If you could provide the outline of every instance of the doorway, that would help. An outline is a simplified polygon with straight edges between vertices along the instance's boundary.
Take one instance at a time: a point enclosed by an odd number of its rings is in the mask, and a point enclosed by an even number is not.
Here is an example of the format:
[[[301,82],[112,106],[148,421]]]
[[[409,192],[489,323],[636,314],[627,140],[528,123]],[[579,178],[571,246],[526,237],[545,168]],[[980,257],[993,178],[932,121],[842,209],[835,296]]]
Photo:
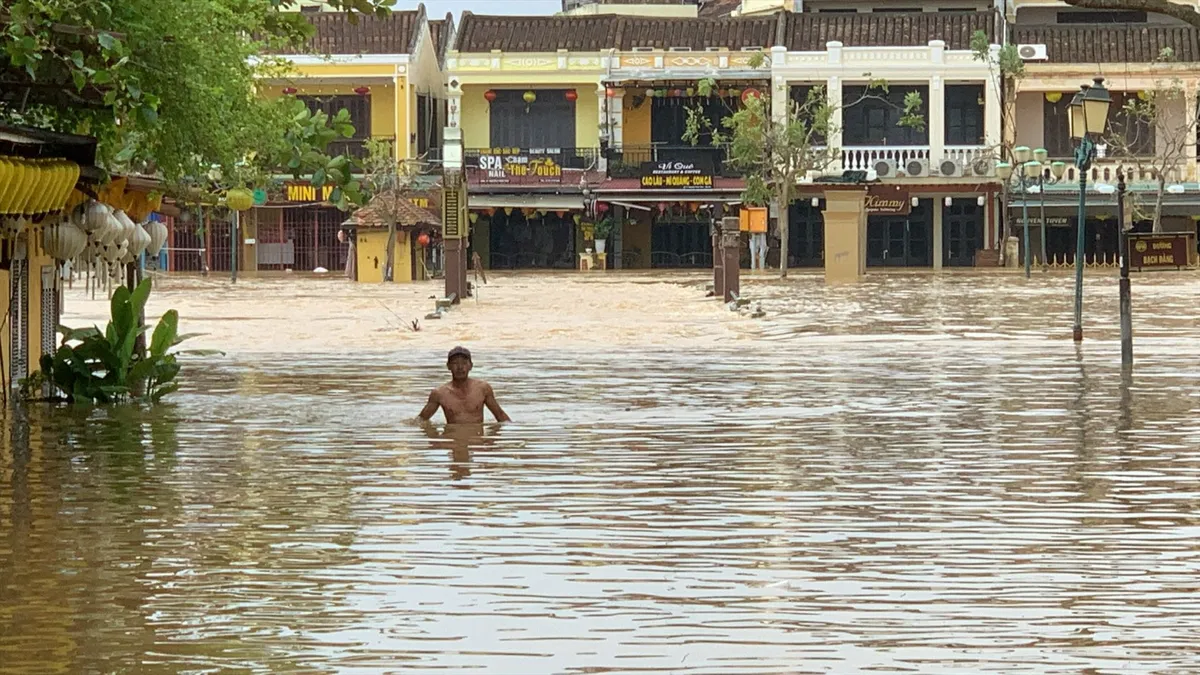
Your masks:
[[[869,216],[867,231],[867,266],[914,267],[930,267],[932,258],[932,212],[930,199],[920,199],[917,206],[912,207],[910,214],[903,216]]]
[[[809,200],[793,202],[789,215],[789,267],[824,267],[824,229],[823,216],[819,207],[813,207]]]
[[[983,207],[980,207],[975,199],[957,199],[952,199],[951,206],[943,206],[943,265],[949,267],[974,267],[976,252],[982,247],[983,235]]]

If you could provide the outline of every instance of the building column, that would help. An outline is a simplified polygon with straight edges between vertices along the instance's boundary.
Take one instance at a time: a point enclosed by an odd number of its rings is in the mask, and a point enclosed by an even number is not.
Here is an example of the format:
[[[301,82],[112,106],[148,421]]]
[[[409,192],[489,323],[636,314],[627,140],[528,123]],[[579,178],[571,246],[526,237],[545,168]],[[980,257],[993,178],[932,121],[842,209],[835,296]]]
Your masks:
[[[935,271],[943,269],[943,259],[944,255],[943,250],[944,245],[943,236],[943,223],[945,204],[943,196],[934,196],[934,203],[932,233],[933,248],[932,257],[933,268]]]
[[[790,100],[788,83],[784,75],[775,75],[770,79],[771,85],[770,95],[771,99],[771,115],[777,121],[786,123]],[[770,49],[770,67],[773,72],[786,65],[787,57],[786,47],[776,46]]]
[[[865,276],[867,219],[866,210],[866,188],[858,186],[841,186],[825,189],[825,208],[823,212],[825,232],[824,240],[825,254],[825,279],[827,284],[859,281]]]
[[[985,100],[984,111],[984,147],[999,149],[1002,142],[1001,87],[1001,77],[989,77],[985,82],[984,96]],[[998,61],[999,55],[999,46],[993,45],[991,51],[991,57],[994,61]],[[1015,108],[1015,100],[1011,103]]]
[[[461,124],[462,104],[463,94],[461,90],[456,91],[451,91],[448,97],[447,110],[447,127],[459,128]]]
[[[831,114],[829,122],[830,127],[826,142],[827,146],[830,150],[832,160],[828,170],[832,172],[839,172],[843,170],[843,163],[841,153],[842,149],[843,99],[842,84],[839,76],[828,77],[826,84],[826,92],[827,102],[831,110]]]
[[[606,130],[609,134],[609,142],[611,147],[617,137],[617,133],[614,122],[619,118],[610,115],[610,106],[616,98],[611,99],[607,98],[605,85],[602,83],[597,86],[598,114],[599,129],[601,129],[603,134]],[[607,160],[603,155],[599,155],[597,163],[597,170],[601,172],[607,172]]]
[[[931,167],[937,167],[943,158],[944,154],[945,134],[945,89],[943,79],[939,76],[932,76],[929,81],[929,99],[927,108],[930,154],[930,163]]]

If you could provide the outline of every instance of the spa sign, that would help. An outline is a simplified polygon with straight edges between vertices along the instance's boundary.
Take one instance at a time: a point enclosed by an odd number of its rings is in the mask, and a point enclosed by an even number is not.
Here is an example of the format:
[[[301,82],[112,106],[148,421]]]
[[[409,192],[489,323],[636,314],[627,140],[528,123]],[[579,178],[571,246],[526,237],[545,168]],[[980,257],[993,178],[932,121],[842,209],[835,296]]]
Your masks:
[[[652,190],[711,190],[713,186],[713,169],[696,161],[664,161],[662,162],[646,162],[641,165],[640,188]]]
[[[1182,234],[1129,234],[1130,267],[1136,269],[1161,269],[1168,268],[1181,269],[1189,264],[1190,236]]]
[[[898,216],[909,215],[911,211],[911,204],[908,191],[893,185],[871,185],[868,190],[865,203],[865,210],[868,215],[893,215]]]
[[[562,153],[556,150],[543,153],[523,152],[513,148],[511,153],[503,149],[494,149],[479,154],[476,167],[477,172],[475,177],[479,183],[494,184],[560,183],[562,179],[562,166],[555,158]]]

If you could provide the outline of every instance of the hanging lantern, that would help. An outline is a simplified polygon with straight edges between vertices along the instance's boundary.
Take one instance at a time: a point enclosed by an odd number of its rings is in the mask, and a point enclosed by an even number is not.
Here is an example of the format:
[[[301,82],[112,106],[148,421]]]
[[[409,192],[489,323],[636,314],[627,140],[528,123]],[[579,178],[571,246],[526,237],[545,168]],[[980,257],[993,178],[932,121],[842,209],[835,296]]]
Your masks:
[[[561,219],[561,218],[565,217],[566,211],[564,210],[556,210],[555,213],[556,216]]]
[[[513,212],[513,207],[504,207],[504,212],[506,216],[511,216]]]
[[[159,256],[165,244],[168,235],[168,231],[166,225],[159,221],[151,221],[146,224],[146,228],[151,238],[151,242],[147,249],[147,254],[151,257],[155,257]]]
[[[576,225],[580,224],[582,220],[582,216],[579,214],[575,214],[573,217],[574,222]]]
[[[614,98],[616,95],[616,89],[610,86],[605,88],[605,93],[607,98]]]
[[[423,248],[428,246],[431,240],[427,233],[422,232],[417,238],[417,242],[419,246]]]
[[[565,92],[565,99],[570,102],[575,102],[578,98],[578,94],[576,89],[570,89]]]
[[[297,88],[289,86],[283,88],[282,91],[283,94],[289,96],[297,94]]]
[[[483,213],[488,216],[490,217],[494,215],[496,210],[497,209],[493,208],[490,207],[488,208],[483,209]]]
[[[747,88],[741,92],[741,99],[743,103],[747,103],[752,98],[761,98],[762,94],[758,90],[754,88]]]
[[[689,206],[691,213],[697,213],[700,207],[700,202],[691,202]]]
[[[484,93],[484,98],[490,103],[494,102],[497,97],[497,91],[490,89]]]
[[[693,88],[687,88],[685,91],[686,96],[689,97],[693,97],[695,94],[695,89]]]
[[[729,88],[726,93],[728,97],[739,97],[741,94],[741,90],[734,88]]]
[[[1045,93],[1044,97],[1046,101],[1053,104],[1057,103],[1061,100],[1063,96],[1062,92],[1053,91]]]
[[[672,90],[672,96],[675,97],[683,97],[685,93],[683,89],[679,88]]]
[[[659,202],[658,207],[660,214],[664,214],[668,208],[668,204],[665,202]]]
[[[226,206],[235,211],[245,211],[249,209],[253,206],[254,200],[253,193],[243,188],[236,188],[229,190],[226,194]]]
[[[1150,101],[1150,93],[1144,90],[1139,90],[1137,94],[1138,99],[1144,102]]]
[[[526,208],[522,208],[522,212],[527,218],[535,213],[535,209],[528,207],[524,207]]]
[[[365,96],[371,92],[370,88],[366,86],[361,86],[354,89],[353,91],[357,94],[361,96]]]
[[[98,201],[92,201],[85,210],[84,229],[88,233],[103,229],[107,226],[107,220],[110,210],[106,205]]]
[[[151,238],[148,232],[139,224],[135,223],[133,233],[130,239],[129,249],[135,258],[139,256],[148,249],[151,242]]]
[[[663,98],[667,97],[667,91],[665,88],[661,88],[656,90],[655,97],[659,98]]]
[[[718,95],[722,98],[728,98],[730,94],[730,89],[724,88],[719,90]]]
[[[469,220],[472,224],[476,223],[479,219],[479,213],[475,212],[471,212],[469,215]]]
[[[604,202],[597,202],[595,206],[596,213],[602,214],[606,213],[609,209],[609,204]]]
[[[650,88],[646,89],[645,94],[647,98],[653,98],[656,96],[656,92],[653,88]]]
[[[523,100],[528,104],[533,104],[537,99],[537,94],[532,90],[527,90],[523,95]]]

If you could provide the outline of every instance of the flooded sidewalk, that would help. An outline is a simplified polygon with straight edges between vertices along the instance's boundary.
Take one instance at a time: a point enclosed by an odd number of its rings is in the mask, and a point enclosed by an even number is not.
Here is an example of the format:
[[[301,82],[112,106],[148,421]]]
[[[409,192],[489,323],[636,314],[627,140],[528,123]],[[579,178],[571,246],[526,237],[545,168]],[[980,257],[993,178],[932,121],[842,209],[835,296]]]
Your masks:
[[[0,672],[673,673],[725,674],[823,672],[1015,673],[1192,672],[1200,629],[1200,515],[1200,330],[1197,274],[1141,275],[1133,280],[1137,369],[1129,379],[1119,373],[1115,277],[1089,275],[1083,346],[1070,341],[1070,276],[875,274],[854,287],[826,287],[818,276],[744,278],[744,293],[767,312],[756,320],[704,297],[707,274],[500,274],[448,317],[407,331],[400,320],[431,312],[440,285],[364,286],[326,279],[248,280],[166,279],[151,301],[151,315],[177,307],[184,331],[208,332],[195,345],[226,349],[228,357],[185,364],[182,391],[152,411],[33,411],[7,423],[0,452]],[[461,433],[409,424],[432,387],[445,379],[445,351],[465,343],[515,424]],[[67,326],[101,320],[105,304],[67,292]]]

